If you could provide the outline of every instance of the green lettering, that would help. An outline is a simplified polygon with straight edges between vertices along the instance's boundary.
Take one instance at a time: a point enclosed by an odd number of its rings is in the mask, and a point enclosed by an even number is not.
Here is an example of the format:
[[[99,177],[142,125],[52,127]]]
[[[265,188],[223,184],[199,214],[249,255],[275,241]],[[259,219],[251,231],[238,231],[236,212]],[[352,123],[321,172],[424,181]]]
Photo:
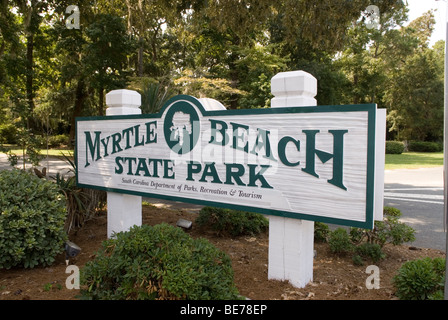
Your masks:
[[[278,146],[278,155],[280,159],[281,162],[287,166],[292,166],[290,167],[296,166],[300,164],[300,161],[294,162],[294,163],[289,161],[286,156],[286,147],[289,142],[290,142],[294,143],[298,151],[300,151],[300,141],[288,136],[285,136],[279,141]]]
[[[186,180],[189,181],[195,181],[193,178],[193,174],[195,174],[201,172],[202,168],[201,164],[198,162],[192,161],[188,161],[187,164],[187,176]]]
[[[138,163],[137,168],[135,174],[136,176],[140,176],[140,171],[144,171],[144,176],[150,177],[151,176],[148,169],[147,165],[146,160],[145,158],[138,158]]]
[[[130,135],[131,131],[133,134],[133,131],[134,127],[129,127],[131,128],[127,128],[122,131],[122,136],[126,138],[126,145],[125,150],[131,148],[130,143]]]
[[[148,159],[148,160],[149,163],[153,162],[153,174],[152,176],[157,178],[159,177],[158,172],[158,164],[162,164],[162,160],[160,159]]]
[[[144,144],[144,138],[143,136],[140,142],[139,139],[139,131],[140,125],[136,125],[135,127],[134,125],[134,136],[135,140],[134,143],[134,147],[139,146],[143,146]]]
[[[224,184],[233,185],[232,178],[237,183],[235,184],[239,185],[245,186],[241,179],[245,172],[245,167],[241,164],[232,163],[230,164],[225,164],[226,166],[226,180]],[[237,169],[234,172],[233,169]]]
[[[86,162],[85,167],[89,166],[90,165],[89,160],[89,150],[90,152],[90,156],[93,161],[97,161],[101,158],[100,153],[100,138],[101,132],[99,131],[95,131],[95,140],[93,143],[90,132],[86,131],[85,130],[86,142]],[[94,159],[95,155],[96,152],[96,159]]]
[[[223,121],[210,119],[211,125],[211,137],[209,143],[223,146],[227,144],[229,140],[229,137],[226,131],[228,127],[227,124]],[[220,142],[219,140],[218,142],[217,135],[218,131],[222,137]],[[218,130],[216,125],[220,125],[220,129]]]
[[[174,162],[171,160],[163,160],[164,164],[164,174],[163,178],[170,179],[174,179],[175,177],[174,168]]]
[[[333,136],[334,143],[333,150],[333,175],[332,179],[328,180],[329,183],[344,190],[347,190],[343,183],[343,161],[344,139],[344,134],[348,132],[348,130],[328,130]]]
[[[146,144],[155,143],[157,143],[157,135],[155,131],[155,130],[157,127],[157,121],[153,121],[145,124],[146,126]]]
[[[132,157],[125,157],[124,160],[124,162],[128,161],[128,170],[127,175],[133,175],[133,166],[132,164],[137,162],[137,159]]]
[[[203,182],[207,182],[206,177],[210,176],[214,179],[210,182],[213,183],[222,183],[222,182],[219,178],[215,165],[214,161],[213,163],[206,163],[205,166],[201,179],[199,181]]]
[[[317,156],[321,162],[325,164],[328,160],[333,159],[333,179],[327,180],[330,184],[334,185],[344,190],[347,190],[343,183],[343,135],[349,131],[347,130],[329,130],[328,132],[333,135],[333,154],[316,149],[316,134],[320,132],[319,130],[302,130],[306,135],[306,167],[301,170],[315,177],[319,178],[319,175],[315,171],[315,157]]]
[[[124,159],[121,157],[116,157],[115,160],[115,162],[117,166],[115,169],[115,173],[118,174],[122,174],[123,172],[123,167],[120,162]]]
[[[112,135],[112,148],[112,154],[114,154],[123,150],[120,145],[121,139],[121,135],[120,133],[116,133]]]
[[[260,165],[261,168],[256,174],[255,169],[259,166],[255,164],[248,164],[249,168],[249,182],[248,186],[252,186],[257,187],[256,183],[258,179],[259,180],[261,184],[261,188],[267,188],[272,189],[274,188],[268,184],[270,183],[268,183],[263,175],[267,169],[271,167],[272,166],[266,165]]]
[[[245,137],[248,137],[249,126],[244,125],[235,123],[231,123],[233,130],[233,141],[232,148],[243,151],[247,153],[248,151],[248,144],[247,139],[245,142]],[[245,130],[246,133],[239,133],[240,128]],[[238,142],[241,141],[244,143],[244,146],[240,146]]]
[[[275,160],[271,152],[271,147],[269,137],[270,131],[265,130],[257,128],[257,135],[255,144],[252,150],[251,149],[251,154],[258,155],[258,153],[255,149],[261,150],[263,147],[265,151],[264,157],[269,159],[271,160]],[[260,140],[262,140],[261,144]]]
[[[101,142],[104,148],[104,157],[105,157],[109,155],[108,152],[108,145],[110,137],[111,136],[108,136],[106,142],[104,142],[105,140],[105,138],[101,139]]]

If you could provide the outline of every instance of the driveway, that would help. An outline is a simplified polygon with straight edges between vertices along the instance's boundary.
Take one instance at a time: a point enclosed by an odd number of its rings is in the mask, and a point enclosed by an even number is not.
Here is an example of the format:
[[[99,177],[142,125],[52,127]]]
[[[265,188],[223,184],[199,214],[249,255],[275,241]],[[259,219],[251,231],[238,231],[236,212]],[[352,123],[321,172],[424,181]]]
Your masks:
[[[48,157],[50,158],[45,158],[40,162],[40,166],[36,167],[41,171],[45,166],[47,169],[47,175],[55,176],[58,173],[65,175],[73,174],[71,171],[72,168],[66,161],[56,157]],[[0,153],[0,170],[11,169],[11,167],[7,157],[4,153]],[[22,161],[20,161],[16,167],[21,169],[23,165]],[[27,164],[27,169],[31,166]]]
[[[385,171],[385,182],[384,205],[395,207],[401,210],[402,214],[401,221],[412,227],[416,230],[416,240],[411,244],[418,247],[438,249],[446,251],[446,234],[444,228],[444,216],[443,211],[444,207],[443,184],[443,167],[437,167],[435,168],[405,169]]]

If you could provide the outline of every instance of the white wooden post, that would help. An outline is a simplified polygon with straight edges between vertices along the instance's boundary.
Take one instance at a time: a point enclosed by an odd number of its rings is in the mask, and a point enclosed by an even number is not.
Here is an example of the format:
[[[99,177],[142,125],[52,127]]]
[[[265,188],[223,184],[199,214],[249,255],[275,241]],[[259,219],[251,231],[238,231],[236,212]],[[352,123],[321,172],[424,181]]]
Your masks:
[[[294,286],[300,288],[304,287],[313,280],[314,236],[314,222],[310,221],[274,216],[269,216],[269,246],[268,279],[277,280],[287,280]],[[282,107],[316,106],[318,102],[314,98],[317,93],[317,80],[310,74],[303,71],[293,71],[276,74],[271,80],[271,91],[274,97],[271,101],[271,108]]]
[[[107,192],[107,234],[109,239],[115,233],[123,231],[128,231],[130,227],[135,225],[140,226],[142,223],[142,197],[111,192]],[[141,97],[139,93],[135,91],[122,89],[124,90],[115,90],[106,94],[106,104],[108,107],[106,110],[106,116],[121,115],[141,114]]]

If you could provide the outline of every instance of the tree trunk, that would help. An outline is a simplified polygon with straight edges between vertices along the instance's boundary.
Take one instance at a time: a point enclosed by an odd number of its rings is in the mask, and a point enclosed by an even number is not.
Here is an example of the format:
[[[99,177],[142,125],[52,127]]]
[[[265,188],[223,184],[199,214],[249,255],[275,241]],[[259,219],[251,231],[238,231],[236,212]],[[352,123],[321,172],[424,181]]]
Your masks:
[[[98,112],[99,116],[104,116],[104,88],[100,88],[98,91],[99,99],[99,103]]]
[[[33,84],[34,80],[33,75],[33,67],[34,59],[33,55],[34,45],[34,36],[35,35],[31,34],[26,37],[27,41],[26,48],[27,46],[26,61],[26,96],[29,112],[27,115],[28,127],[32,129],[35,127],[35,123],[33,120],[32,113],[34,110],[34,97]]]
[[[143,77],[143,53],[144,47],[143,49],[144,44],[144,40],[140,35],[139,42],[138,60],[138,77]]]
[[[84,80],[79,80],[77,86],[76,91],[75,104],[71,121],[70,131],[69,135],[70,143],[74,142],[75,136],[75,118],[81,115],[82,113],[83,108],[85,99],[86,99],[87,95],[85,91],[85,87]]]

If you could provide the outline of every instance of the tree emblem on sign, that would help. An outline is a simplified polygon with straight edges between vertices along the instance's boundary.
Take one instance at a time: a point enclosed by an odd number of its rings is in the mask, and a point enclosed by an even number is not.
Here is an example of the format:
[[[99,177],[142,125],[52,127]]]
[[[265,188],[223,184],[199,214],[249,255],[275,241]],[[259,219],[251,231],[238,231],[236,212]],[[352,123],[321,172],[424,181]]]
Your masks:
[[[179,101],[170,107],[166,114],[164,122],[164,133],[166,141],[171,150],[179,154],[185,154],[191,151],[197,143],[200,129],[199,126],[199,117],[196,111],[192,105],[185,101]]]
[[[183,146],[184,144],[184,140],[188,141],[190,139],[188,139],[192,133],[192,127],[189,115],[182,112],[176,112],[173,117],[172,121],[173,125],[170,129],[171,131],[170,140],[175,141],[177,140],[179,145]],[[186,137],[187,139],[184,138]]]

